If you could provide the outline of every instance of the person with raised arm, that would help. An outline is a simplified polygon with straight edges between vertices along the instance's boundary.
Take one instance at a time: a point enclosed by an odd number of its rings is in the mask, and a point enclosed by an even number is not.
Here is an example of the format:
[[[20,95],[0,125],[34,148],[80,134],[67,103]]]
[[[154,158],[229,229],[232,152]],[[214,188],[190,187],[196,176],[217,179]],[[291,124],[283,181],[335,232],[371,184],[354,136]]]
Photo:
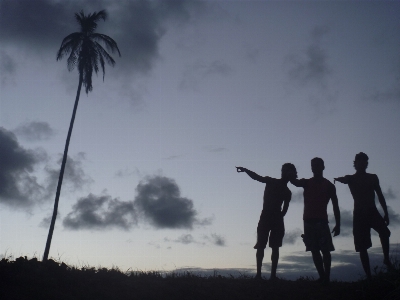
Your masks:
[[[262,183],[265,183],[265,187],[263,201],[263,209],[261,213],[257,228],[257,241],[254,247],[257,250],[256,255],[257,273],[255,279],[262,279],[261,274],[262,263],[264,256],[264,251],[269,239],[269,247],[272,248],[271,261],[272,263],[270,280],[276,279],[276,273],[279,257],[279,249],[282,245],[283,238],[285,233],[284,218],[287,212],[292,193],[287,186],[290,178],[297,178],[297,172],[295,166],[290,163],[286,163],[282,166],[280,179],[273,178],[266,176],[264,177],[259,175],[254,172],[242,167],[236,167],[238,172],[245,172],[253,179]]]
[[[290,182],[295,186],[304,188],[304,211],[303,215],[304,229],[303,240],[306,247],[306,251],[311,251],[314,264],[319,275],[318,281],[326,285],[330,283],[331,254],[330,252],[335,250],[333,245],[332,238],[328,222],[327,206],[330,200],[332,201],[333,210],[336,224],[332,231],[335,237],[340,234],[340,212],[335,187],[330,181],[323,177],[323,172],[325,168],[324,161],[320,158],[316,157],[311,160],[311,168],[313,173],[313,177],[309,179],[301,179],[291,178]]]
[[[389,256],[389,238],[391,233],[388,228],[389,222],[389,217],[386,202],[380,187],[378,176],[374,174],[366,173],[369,158],[365,153],[361,152],[356,154],[354,162],[355,174],[336,178],[334,180],[348,185],[354,200],[353,223],[353,231],[355,250],[359,252],[362,265],[368,279],[371,280],[371,273],[368,253],[367,250],[372,246],[370,229],[372,228],[378,232],[383,250],[384,258],[383,262],[388,268],[392,268]],[[379,202],[384,212],[383,218],[377,209],[375,202],[375,193],[377,194]]]

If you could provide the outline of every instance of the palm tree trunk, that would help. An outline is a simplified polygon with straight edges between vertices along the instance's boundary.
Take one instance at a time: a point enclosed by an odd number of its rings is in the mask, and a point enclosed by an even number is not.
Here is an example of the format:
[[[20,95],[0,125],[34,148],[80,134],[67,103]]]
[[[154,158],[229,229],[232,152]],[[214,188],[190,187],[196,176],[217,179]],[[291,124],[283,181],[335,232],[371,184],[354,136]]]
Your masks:
[[[47,261],[51,243],[53,233],[58,210],[58,206],[61,189],[64,173],[66,163],[67,159],[69,145],[73,127],[77,109],[79,101],[80,95],[83,79],[82,72],[80,72],[78,88],[76,98],[70,123],[70,125],[66,141],[59,177],[56,194],[54,205],[53,213],[50,226],[48,235],[45,249],[42,261]]]

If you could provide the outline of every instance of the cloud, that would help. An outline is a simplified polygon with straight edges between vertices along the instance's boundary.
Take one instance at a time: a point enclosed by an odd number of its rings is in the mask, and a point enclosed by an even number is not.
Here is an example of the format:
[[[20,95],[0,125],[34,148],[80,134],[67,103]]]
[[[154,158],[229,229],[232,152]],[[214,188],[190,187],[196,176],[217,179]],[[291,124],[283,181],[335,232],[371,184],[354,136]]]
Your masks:
[[[301,234],[303,233],[303,230],[296,228],[296,229],[286,232],[284,237],[283,242],[285,244],[296,244],[294,243],[298,240],[297,239],[301,238]]]
[[[397,199],[397,196],[395,192],[394,194],[394,191],[389,187],[387,191],[382,191],[383,194],[385,198],[385,200],[393,200]]]
[[[204,236],[205,239],[210,241],[213,244],[219,246],[226,246],[226,241],[224,237],[215,233],[213,233],[209,236]]]
[[[353,224],[353,212],[349,210],[346,210],[341,208],[340,210],[341,220],[341,225],[340,230],[341,228],[340,236],[352,236]],[[335,225],[336,224],[335,219],[333,214],[329,214],[329,222],[331,225],[331,231]]]
[[[66,165],[64,171],[63,183],[62,190],[68,189],[69,192],[73,192],[77,190],[81,190],[85,186],[90,184],[94,181],[90,177],[86,175],[82,167],[82,163],[85,159],[85,153],[81,152],[76,155],[77,156],[72,157],[68,155]],[[46,166],[45,170],[47,177],[47,187],[46,189],[48,194],[46,197],[53,195],[55,195],[59,177],[60,169],[62,161],[62,157],[61,154],[57,163],[57,167],[53,168],[49,166]]]
[[[194,208],[193,201],[187,198],[181,197],[179,187],[173,179],[161,176],[153,176],[151,177],[147,177],[139,183],[136,189],[137,194],[134,201],[135,205],[142,216],[146,220],[156,228],[184,228],[191,229],[195,224],[202,225],[209,225],[210,219],[200,220],[197,217],[197,212]]]
[[[390,226],[396,226],[396,227],[400,225],[400,215],[393,210],[390,206],[387,206],[389,216]]]
[[[195,242],[194,237],[190,234],[185,234],[181,235],[177,240],[174,241],[176,242],[184,244],[188,244],[193,243]]]
[[[294,193],[292,193],[292,195],[291,202],[294,203],[303,203],[303,190],[299,190],[301,191],[298,191]]]
[[[400,101],[400,89],[397,85],[385,91],[378,91],[374,92],[370,98],[374,101],[379,102],[383,102]]]
[[[33,174],[35,166],[40,163],[45,161],[47,158],[46,154],[42,151],[37,150],[35,151],[23,148],[18,142],[15,134],[1,127],[0,128],[0,202],[9,206],[17,208],[30,208],[35,202],[40,201],[41,196],[45,189],[46,188],[39,184],[37,178]]]
[[[327,62],[328,56],[325,50],[322,46],[322,38],[329,33],[329,29],[326,25],[321,27],[315,27],[311,33],[311,42],[301,57],[297,55],[288,57],[288,64],[290,65],[289,76],[290,79],[302,85],[306,85],[310,83],[316,82],[320,84],[324,84],[324,80],[331,74],[331,70]]]
[[[333,114],[336,110],[334,105],[338,96],[338,92],[333,90],[329,85],[333,72],[331,67],[328,62],[329,58],[328,54],[323,45],[323,38],[328,35],[330,30],[328,26],[316,26],[311,32],[311,40],[305,50],[302,50],[300,54],[294,54],[288,55],[285,59],[284,64],[287,69],[287,73],[290,85],[288,85],[289,88],[298,87],[304,88],[301,92],[305,92],[309,102],[316,114],[316,116]],[[297,88],[296,94],[298,98],[300,92]]]
[[[14,80],[14,76],[17,68],[15,60],[6,52],[4,50],[0,50],[0,67],[1,85],[6,85],[9,81],[13,81]]]
[[[341,217],[341,231],[340,236],[344,236],[344,237],[353,235],[352,231],[353,229],[353,212],[349,210],[340,209]],[[400,215],[395,212],[390,206],[387,206],[389,215],[390,225],[391,226],[399,226],[400,224]],[[332,225],[332,230],[335,223],[335,220],[333,215],[329,215],[329,221]],[[371,230],[371,234],[373,234],[376,232],[373,230]]]
[[[40,141],[47,140],[54,136],[55,134],[54,130],[51,127],[47,122],[37,121],[31,121],[33,122],[28,122],[20,125],[14,130],[13,131],[16,135],[28,141]]]
[[[207,148],[206,146],[206,149],[208,152],[217,153],[230,151],[227,148],[223,147],[212,146],[208,146]]]
[[[186,66],[186,69],[183,74],[183,78],[180,83],[179,86],[180,89],[185,90],[191,89],[196,91],[198,88],[200,82],[211,76],[225,76],[229,75],[232,71],[232,69],[225,61],[216,60],[209,63],[206,63],[202,61],[197,61],[192,65]]]
[[[125,202],[121,201],[117,198],[112,199],[112,197],[108,195],[97,196],[90,193],[88,196],[80,198],[73,206],[71,212],[64,218],[63,223],[65,228],[74,230],[87,229],[94,229],[98,230],[116,228],[127,230],[130,229],[137,224],[136,212],[132,201]]]

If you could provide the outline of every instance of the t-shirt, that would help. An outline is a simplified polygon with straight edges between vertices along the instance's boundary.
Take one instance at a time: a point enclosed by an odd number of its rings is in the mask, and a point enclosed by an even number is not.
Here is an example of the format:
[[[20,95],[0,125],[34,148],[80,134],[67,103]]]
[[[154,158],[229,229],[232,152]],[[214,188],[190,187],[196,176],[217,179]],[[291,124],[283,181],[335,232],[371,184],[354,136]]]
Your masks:
[[[292,193],[285,183],[282,180],[269,177],[264,177],[264,181],[266,184],[264,192],[263,203],[263,213],[273,213],[280,212],[282,204],[285,200],[290,201]]]
[[[331,182],[325,178],[319,179],[312,178],[308,179],[301,179],[302,185],[304,189],[304,207],[303,220],[317,219],[324,220],[328,221],[327,206],[335,188]]]
[[[378,175],[366,173],[356,174],[344,176],[348,181],[349,187],[354,200],[354,211],[360,211],[376,207],[375,202],[375,188],[379,186],[379,180],[377,176]]]
[[[263,177],[250,170],[246,170],[247,174],[253,179],[266,184],[265,187],[263,201],[263,210],[262,214],[274,215],[279,212],[281,212],[282,205],[285,200],[290,201],[292,193],[288,187],[286,182],[281,179],[272,178],[268,176]]]

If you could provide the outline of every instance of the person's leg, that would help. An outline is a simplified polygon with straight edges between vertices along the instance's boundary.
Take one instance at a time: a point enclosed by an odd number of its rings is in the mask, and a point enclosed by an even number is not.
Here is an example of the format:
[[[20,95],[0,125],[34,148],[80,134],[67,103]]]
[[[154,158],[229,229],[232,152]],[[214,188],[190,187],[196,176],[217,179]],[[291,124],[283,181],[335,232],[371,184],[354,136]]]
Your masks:
[[[313,261],[319,275],[321,281],[324,277],[324,273],[323,260],[321,254],[319,250],[313,250],[312,253]]]
[[[369,281],[372,277],[371,274],[369,258],[367,250],[365,249],[366,250],[361,250],[359,251],[360,255],[361,262],[364,270],[366,274],[368,280],[369,278]]]
[[[377,210],[374,215],[371,219],[372,219],[371,223],[372,223],[371,227],[379,234],[380,239],[384,256],[384,260],[383,262],[387,267],[388,269],[393,267],[390,261],[389,253],[390,247],[389,238],[391,233],[386,224],[384,220]]]
[[[264,249],[259,249],[261,248],[257,249],[256,256],[257,272],[256,277],[257,279],[261,279],[261,273],[262,263],[264,256]]]
[[[380,239],[383,251],[384,256],[384,260],[383,262],[387,267],[389,269],[393,268],[392,264],[391,263],[389,255],[390,245],[389,240],[389,236],[382,236],[384,235],[380,236]]]
[[[323,259],[324,272],[324,277],[323,281],[326,283],[328,283],[330,282],[330,278],[331,260],[331,253],[328,251],[324,251],[323,253],[322,251]]]
[[[272,249],[271,260],[272,264],[271,269],[271,273],[270,280],[276,279],[276,273],[279,257],[279,247],[275,247],[273,248]]]

